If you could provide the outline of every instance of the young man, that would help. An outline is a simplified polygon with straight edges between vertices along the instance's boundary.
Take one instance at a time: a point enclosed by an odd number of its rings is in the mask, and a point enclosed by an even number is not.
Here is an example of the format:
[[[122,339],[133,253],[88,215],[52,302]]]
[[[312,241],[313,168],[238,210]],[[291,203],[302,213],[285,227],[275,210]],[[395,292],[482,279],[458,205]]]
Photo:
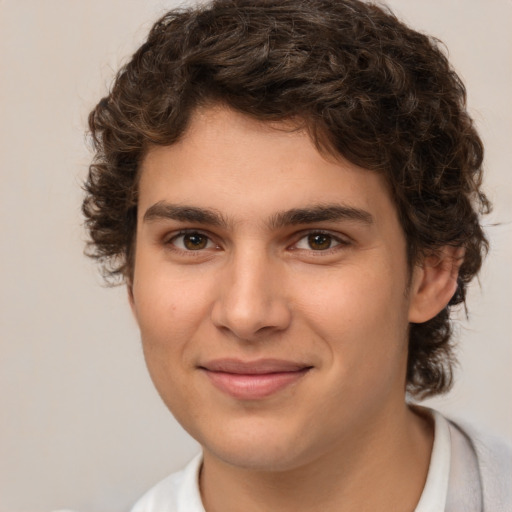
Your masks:
[[[480,189],[483,146],[465,109],[465,89],[434,41],[412,30],[380,7],[354,0],[221,0],[197,8],[170,12],[154,25],[148,39],[117,76],[111,92],[89,116],[97,156],[91,166],[84,209],[91,236],[91,254],[102,262],[107,273],[126,282],[132,309],[140,328],[145,357],[153,381],[167,407],[202,447],[202,455],[146,493],[133,512],[325,511],[510,511],[511,451],[481,434],[453,423],[434,412],[406,403],[406,392],[418,398],[446,392],[452,383],[451,307],[464,302],[467,285],[478,272],[487,244],[478,219],[490,206]]]

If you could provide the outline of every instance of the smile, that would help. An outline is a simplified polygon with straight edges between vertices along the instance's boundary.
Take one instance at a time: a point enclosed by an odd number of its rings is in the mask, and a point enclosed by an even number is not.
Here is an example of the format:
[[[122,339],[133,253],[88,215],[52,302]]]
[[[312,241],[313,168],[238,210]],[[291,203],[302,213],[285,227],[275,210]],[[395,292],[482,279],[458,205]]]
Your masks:
[[[299,381],[312,367],[302,364],[288,361],[269,359],[247,362],[231,359],[223,359],[209,362],[199,367],[205,374],[216,388],[234,398],[241,400],[256,400],[266,398]]]

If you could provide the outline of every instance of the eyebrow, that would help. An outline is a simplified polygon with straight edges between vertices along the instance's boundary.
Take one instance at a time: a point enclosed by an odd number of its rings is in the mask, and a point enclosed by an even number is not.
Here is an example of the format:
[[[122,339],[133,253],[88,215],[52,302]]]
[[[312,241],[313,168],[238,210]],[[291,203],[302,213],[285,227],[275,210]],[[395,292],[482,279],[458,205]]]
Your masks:
[[[281,212],[273,215],[270,221],[270,226],[275,229],[290,225],[310,224],[327,221],[334,222],[344,220],[348,220],[370,225],[373,223],[373,216],[365,210],[344,205],[338,204],[328,204],[326,205],[317,205],[310,207],[293,209]]]
[[[373,224],[373,216],[365,210],[340,204],[327,204],[287,210],[272,215],[268,223],[271,229],[277,229],[287,226],[310,224],[321,222],[334,222],[344,220],[354,221],[369,225]],[[226,228],[229,224],[228,220],[218,210],[207,208],[172,204],[165,201],[160,201],[148,208],[143,217],[144,222],[162,219],[166,219],[216,226]]]
[[[162,219],[167,219],[185,222],[190,222],[215,226],[225,227],[229,224],[221,213],[213,209],[193,207],[193,206],[171,204],[164,201],[159,201],[147,209],[143,218],[144,222]]]

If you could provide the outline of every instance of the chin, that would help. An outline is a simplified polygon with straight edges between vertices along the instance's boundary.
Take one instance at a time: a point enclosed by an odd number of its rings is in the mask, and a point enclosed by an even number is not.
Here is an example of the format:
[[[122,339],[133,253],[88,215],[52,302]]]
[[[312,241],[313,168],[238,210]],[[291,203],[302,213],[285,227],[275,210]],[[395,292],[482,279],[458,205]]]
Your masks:
[[[250,447],[246,446],[238,450],[232,448],[215,451],[206,449],[215,457],[228,465],[241,469],[262,472],[277,472],[293,470],[301,465],[299,460],[294,460],[295,458],[289,451],[285,453],[281,451],[277,451],[273,449],[267,449],[258,445]]]
[[[219,437],[199,440],[206,453],[230,465],[243,469],[258,471],[285,471],[292,470],[308,462],[307,454],[310,450],[304,444],[304,437],[295,435],[288,429],[271,428],[268,424],[266,428],[258,429],[249,427],[244,430],[225,429]]]

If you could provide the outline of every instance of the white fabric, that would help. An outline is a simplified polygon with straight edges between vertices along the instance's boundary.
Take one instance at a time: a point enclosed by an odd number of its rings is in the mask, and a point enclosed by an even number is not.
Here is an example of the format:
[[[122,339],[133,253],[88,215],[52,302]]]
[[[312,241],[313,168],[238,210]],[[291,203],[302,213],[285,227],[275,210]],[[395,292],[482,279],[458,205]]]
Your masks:
[[[435,423],[434,441],[426,483],[419,501],[414,512],[430,512],[445,511],[447,495],[451,460],[451,442],[449,425],[446,419],[440,414],[435,411],[431,411]]]
[[[435,438],[425,488],[414,512],[512,512],[512,447],[502,441],[477,431],[472,427],[451,422],[435,411],[431,411],[435,422]],[[202,455],[197,455],[182,471],[172,474],[150,490],[136,503],[130,512],[205,512],[201,499],[198,482],[202,459]]]
[[[462,430],[455,423],[450,423],[451,451],[453,453],[450,469],[449,483],[446,507],[446,512],[457,512],[460,510],[476,512],[481,512],[483,508],[482,486],[477,457],[470,440]],[[476,481],[479,485],[474,485]]]
[[[450,426],[452,439],[462,436],[468,444],[470,444],[476,460],[476,470],[478,474],[481,505],[482,512],[512,512],[512,446],[509,442],[505,442],[501,439],[487,433],[483,433],[477,430],[472,426],[462,423],[456,424],[451,421]],[[466,478],[466,482],[460,480],[456,483],[461,493],[464,493],[466,497],[473,495],[474,480]],[[458,508],[458,510],[479,511],[473,503],[465,508]],[[468,468],[464,471],[467,475]]]
[[[200,496],[199,485],[199,474],[202,462],[202,454],[198,454],[183,470],[172,474],[147,492],[135,505],[130,512],[205,512]]]
[[[136,503],[130,512],[205,512],[199,490],[199,473],[203,459],[202,454],[198,454],[180,471],[169,476],[156,485],[151,489]]]

